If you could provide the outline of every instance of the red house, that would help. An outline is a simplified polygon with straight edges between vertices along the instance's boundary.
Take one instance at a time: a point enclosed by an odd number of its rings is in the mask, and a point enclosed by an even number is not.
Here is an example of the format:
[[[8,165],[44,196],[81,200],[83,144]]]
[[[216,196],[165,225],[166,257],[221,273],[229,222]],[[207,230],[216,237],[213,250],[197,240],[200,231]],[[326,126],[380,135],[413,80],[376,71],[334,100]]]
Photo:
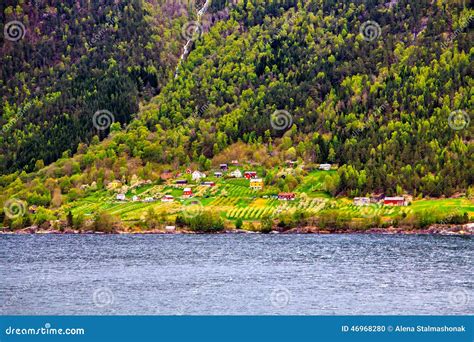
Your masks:
[[[295,193],[279,193],[278,195],[278,199],[280,200],[284,200],[288,201],[289,200],[294,200],[295,198]]]
[[[182,197],[185,198],[189,198],[193,196],[192,189],[190,188],[184,188]]]
[[[405,206],[408,205],[404,197],[398,196],[400,197],[385,197],[384,200],[384,205]]]
[[[258,177],[257,176],[257,172],[253,171],[245,171],[244,174],[245,178],[249,179],[254,178]]]

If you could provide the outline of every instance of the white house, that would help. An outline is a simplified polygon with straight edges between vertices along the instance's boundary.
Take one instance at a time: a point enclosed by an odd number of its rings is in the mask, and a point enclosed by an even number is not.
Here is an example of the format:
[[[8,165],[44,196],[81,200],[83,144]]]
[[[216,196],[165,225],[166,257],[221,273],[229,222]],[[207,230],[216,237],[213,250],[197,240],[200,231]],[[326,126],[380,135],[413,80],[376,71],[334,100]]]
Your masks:
[[[192,173],[192,180],[195,181],[199,181],[201,179],[206,177],[206,175],[205,174],[197,170]]]
[[[139,199],[139,197],[135,195],[132,197],[132,201],[135,202],[137,202]]]
[[[354,205],[359,206],[365,206],[370,204],[370,198],[366,197],[355,197],[354,200]]]
[[[329,171],[331,168],[331,164],[320,164],[319,168],[320,170],[324,170]]]
[[[174,201],[174,197],[170,195],[166,195],[160,200],[163,202],[172,202]]]
[[[154,198],[152,197],[148,197],[144,199],[144,202],[154,202]]]
[[[126,199],[126,198],[125,194],[119,193],[121,194],[118,194],[116,195],[116,199],[119,201],[125,201]]]
[[[235,170],[230,173],[231,178],[232,177],[237,178],[241,178],[243,177],[242,172],[238,169]]]

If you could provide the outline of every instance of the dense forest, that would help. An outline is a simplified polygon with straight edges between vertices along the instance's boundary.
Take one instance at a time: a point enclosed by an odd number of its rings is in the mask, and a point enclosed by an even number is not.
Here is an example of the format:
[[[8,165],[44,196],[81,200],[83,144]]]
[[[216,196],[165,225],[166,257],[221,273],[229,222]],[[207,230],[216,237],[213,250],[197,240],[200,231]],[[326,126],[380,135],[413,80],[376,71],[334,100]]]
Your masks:
[[[201,23],[202,32],[193,42],[191,51],[174,74],[183,45],[182,26],[197,15],[195,6],[134,0],[126,3],[102,1],[81,11],[76,1],[16,5],[2,4],[2,22],[14,18],[28,22],[27,38],[18,42],[2,41],[2,124],[4,128],[0,140],[2,176],[0,182],[5,200],[14,194],[33,204],[55,207],[84,195],[81,185],[94,183],[100,189],[116,178],[128,182],[134,177],[158,181],[161,170],[194,166],[206,171],[221,162],[236,158],[270,167],[291,159],[308,163],[332,163],[341,166],[327,190],[334,194],[357,195],[380,191],[390,194],[410,193],[416,196],[449,196],[466,191],[474,182],[472,126],[469,122],[473,106],[473,9],[461,1],[356,1],[310,0],[214,2]],[[116,120],[107,131],[96,132],[90,119],[99,108],[110,111]],[[103,32],[94,44],[91,40],[97,32]]]
[[[0,3],[0,29],[3,33],[0,42],[0,97],[2,101],[0,123],[3,128],[0,133],[0,172],[5,173],[21,169],[32,171],[39,160],[46,165],[56,160],[66,151],[75,152],[79,142],[88,142],[97,133],[102,139],[107,133],[94,128],[92,117],[95,112],[102,110],[113,112],[115,121],[125,125],[139,109],[139,102],[148,100],[159,92],[166,83],[176,64],[182,46],[181,25],[189,18],[186,3],[159,3],[136,0],[119,2],[110,0],[98,1],[17,1],[7,0]],[[9,39],[7,28],[15,35],[15,28],[21,31],[20,36]],[[8,27],[13,22],[18,22],[17,27]]]

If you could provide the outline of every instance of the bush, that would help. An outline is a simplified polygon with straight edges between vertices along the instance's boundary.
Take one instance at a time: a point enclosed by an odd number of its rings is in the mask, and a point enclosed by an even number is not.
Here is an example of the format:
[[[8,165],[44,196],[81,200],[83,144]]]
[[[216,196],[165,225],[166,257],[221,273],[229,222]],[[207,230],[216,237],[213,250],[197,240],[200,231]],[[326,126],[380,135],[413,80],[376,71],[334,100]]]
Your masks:
[[[106,212],[98,212],[94,218],[94,223],[93,225],[94,231],[101,232],[110,233],[114,231],[114,228],[117,223],[117,218],[113,216]]]
[[[150,207],[147,212],[145,218],[145,223],[146,227],[153,229],[157,228],[159,226],[160,220],[160,219],[155,210],[151,207]]]
[[[186,227],[193,231],[197,232],[210,233],[218,232],[224,230],[224,223],[218,213],[214,213],[205,211],[196,215],[192,217],[186,217],[178,215],[175,222],[176,226]]]
[[[351,220],[350,216],[344,213],[339,212],[336,210],[329,210],[320,213],[319,218],[319,226],[322,228],[326,228],[330,230],[343,229],[348,227]]]
[[[56,218],[55,217],[52,212],[47,209],[43,208],[44,207],[39,207],[34,215],[34,219],[33,220],[35,224],[39,226],[43,224],[43,223],[47,221],[53,220]]]
[[[75,217],[73,219],[73,226],[75,229],[79,229],[83,227],[84,226],[85,218],[84,214],[82,212]]]
[[[445,222],[449,224],[464,224],[469,223],[469,217],[467,212],[464,212],[464,214],[457,214],[449,216],[446,218]]]
[[[270,233],[273,229],[273,221],[270,217],[266,217],[262,219],[261,223],[261,227],[260,232],[265,233]]]

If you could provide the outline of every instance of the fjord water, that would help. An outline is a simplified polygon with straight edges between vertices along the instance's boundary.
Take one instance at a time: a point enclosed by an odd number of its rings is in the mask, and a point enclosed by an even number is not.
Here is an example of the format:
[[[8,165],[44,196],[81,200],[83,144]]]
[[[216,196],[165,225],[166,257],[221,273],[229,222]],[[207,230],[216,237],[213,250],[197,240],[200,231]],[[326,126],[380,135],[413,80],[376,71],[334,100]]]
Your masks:
[[[473,314],[473,280],[474,240],[470,237],[440,236],[338,235],[70,235],[0,235],[0,314],[54,315],[59,314],[148,314],[152,315],[283,314],[298,315],[369,314],[425,314],[432,315]]]

